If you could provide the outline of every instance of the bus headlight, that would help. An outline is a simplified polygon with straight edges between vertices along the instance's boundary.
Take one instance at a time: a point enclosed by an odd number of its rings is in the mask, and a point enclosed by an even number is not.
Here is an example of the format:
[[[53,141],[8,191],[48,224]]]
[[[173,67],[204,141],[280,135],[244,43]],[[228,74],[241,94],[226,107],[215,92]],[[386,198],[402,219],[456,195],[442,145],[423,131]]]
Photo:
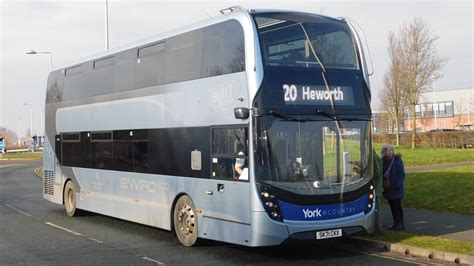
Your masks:
[[[261,190],[260,194],[260,198],[268,215],[271,217],[269,218],[279,221],[283,221],[283,218],[278,204],[278,200],[274,195],[269,187],[261,186],[259,186],[259,190]]]
[[[368,195],[367,193],[368,201],[367,206],[364,212],[366,214],[370,212],[375,205],[375,195],[374,186],[372,185],[370,185],[370,189]]]

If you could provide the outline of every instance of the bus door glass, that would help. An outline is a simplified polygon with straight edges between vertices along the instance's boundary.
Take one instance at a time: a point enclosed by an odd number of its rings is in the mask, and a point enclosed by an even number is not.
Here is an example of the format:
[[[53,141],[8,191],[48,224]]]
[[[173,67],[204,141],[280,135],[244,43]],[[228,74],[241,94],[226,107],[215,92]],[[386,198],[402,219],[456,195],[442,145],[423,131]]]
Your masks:
[[[213,127],[211,130],[212,141],[211,164],[211,181],[205,192],[209,195],[208,200],[208,209],[214,218],[235,222],[244,223],[249,223],[250,206],[248,164],[248,157],[247,126],[228,126],[226,127]]]

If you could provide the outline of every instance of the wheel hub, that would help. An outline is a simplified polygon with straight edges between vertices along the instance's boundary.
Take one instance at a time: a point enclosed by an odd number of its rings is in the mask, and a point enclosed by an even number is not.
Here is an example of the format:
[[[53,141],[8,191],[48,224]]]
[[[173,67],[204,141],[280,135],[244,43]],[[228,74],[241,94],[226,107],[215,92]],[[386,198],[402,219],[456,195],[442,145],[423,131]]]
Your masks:
[[[179,229],[184,235],[188,236],[192,234],[194,230],[195,224],[195,215],[193,209],[189,206],[190,205],[184,204],[181,209],[178,216]]]

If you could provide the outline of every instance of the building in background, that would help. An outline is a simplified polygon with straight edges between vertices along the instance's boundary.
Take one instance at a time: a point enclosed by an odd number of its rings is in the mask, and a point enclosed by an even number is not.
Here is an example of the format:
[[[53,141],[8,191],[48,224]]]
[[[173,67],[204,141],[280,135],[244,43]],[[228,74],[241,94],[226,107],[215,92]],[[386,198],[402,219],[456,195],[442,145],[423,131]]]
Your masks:
[[[470,88],[434,91],[427,91],[421,94],[419,103],[416,107],[416,124],[417,132],[423,132],[433,130],[453,129],[460,130],[474,130],[473,121],[474,123],[474,87]],[[411,120],[412,114],[408,107],[405,117],[403,126],[406,131],[412,131]]]

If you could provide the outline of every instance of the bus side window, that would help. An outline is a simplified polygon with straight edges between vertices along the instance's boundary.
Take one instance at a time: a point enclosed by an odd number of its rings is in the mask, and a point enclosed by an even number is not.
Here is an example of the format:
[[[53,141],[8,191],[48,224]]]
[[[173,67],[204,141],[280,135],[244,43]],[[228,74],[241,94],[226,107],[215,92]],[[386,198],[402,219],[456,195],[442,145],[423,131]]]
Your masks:
[[[247,168],[248,162],[247,128],[241,127],[236,127],[232,128],[212,128],[212,153],[211,157],[212,168],[211,177],[215,179],[239,179],[241,170]],[[242,180],[248,180],[248,173],[246,173],[247,177]]]

